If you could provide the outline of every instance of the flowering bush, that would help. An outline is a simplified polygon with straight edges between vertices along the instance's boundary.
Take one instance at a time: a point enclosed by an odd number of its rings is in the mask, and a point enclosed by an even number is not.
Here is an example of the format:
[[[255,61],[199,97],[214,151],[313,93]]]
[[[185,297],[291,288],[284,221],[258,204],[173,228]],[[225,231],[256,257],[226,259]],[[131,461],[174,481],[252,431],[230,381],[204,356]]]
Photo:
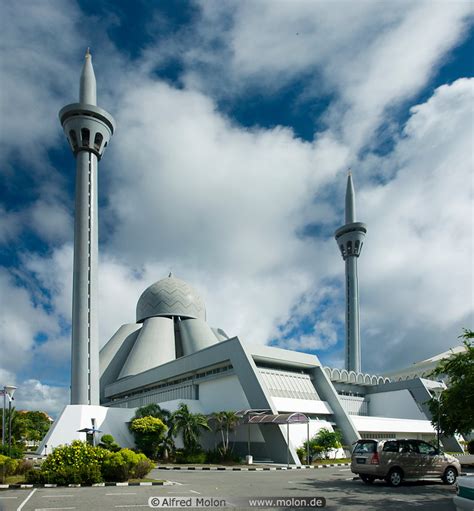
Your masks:
[[[55,449],[42,464],[40,470],[31,470],[26,474],[28,482],[35,483],[52,483],[61,485],[70,484],[92,484],[107,481],[124,481],[131,477],[142,478],[149,472],[153,466],[152,462],[143,454],[138,454],[128,449],[123,449],[117,452],[112,452],[100,447],[94,447],[87,443],[78,441],[74,441],[71,445],[62,446]]]
[[[149,416],[138,418],[134,418],[129,427],[134,436],[136,446],[147,455],[155,459],[157,458],[160,446],[168,429],[161,419]]]
[[[136,453],[128,449],[122,449],[121,451],[109,454],[104,461],[102,468],[102,471],[105,481],[125,481],[130,478],[143,478],[153,468],[153,464],[143,453]]]

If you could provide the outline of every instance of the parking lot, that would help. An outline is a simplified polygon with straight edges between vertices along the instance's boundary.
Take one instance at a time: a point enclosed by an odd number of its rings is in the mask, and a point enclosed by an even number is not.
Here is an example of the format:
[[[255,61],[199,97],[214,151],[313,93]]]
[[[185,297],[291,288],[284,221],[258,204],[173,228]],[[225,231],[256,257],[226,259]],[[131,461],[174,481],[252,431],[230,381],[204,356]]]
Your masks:
[[[170,486],[133,487],[53,488],[45,488],[18,490],[6,490],[0,492],[0,510],[5,511],[78,511],[135,510],[139,508],[149,508],[148,499],[153,496],[164,497],[216,497],[229,501],[229,508],[234,497],[324,497],[327,502],[326,510],[359,510],[370,511],[375,510],[394,511],[413,509],[431,511],[455,511],[452,501],[455,492],[455,488],[436,481],[408,482],[397,488],[392,488],[383,482],[376,482],[372,485],[366,485],[361,480],[356,480],[348,467],[335,467],[330,469],[259,472],[241,472],[223,471],[215,472],[154,470],[150,475],[155,478],[175,482]],[[469,468],[466,472],[474,475],[474,470]]]

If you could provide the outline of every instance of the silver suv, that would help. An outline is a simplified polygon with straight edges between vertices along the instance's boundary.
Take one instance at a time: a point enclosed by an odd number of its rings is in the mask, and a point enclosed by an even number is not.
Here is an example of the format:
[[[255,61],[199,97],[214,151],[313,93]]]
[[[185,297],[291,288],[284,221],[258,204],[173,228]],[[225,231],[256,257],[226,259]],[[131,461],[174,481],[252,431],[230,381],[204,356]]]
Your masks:
[[[365,483],[370,484],[377,479],[384,479],[392,486],[399,486],[404,479],[440,478],[447,484],[454,484],[458,475],[461,471],[460,463],[456,458],[439,451],[429,443],[414,439],[396,439],[379,441],[370,439],[361,439],[355,443],[351,461],[351,471],[359,476]]]

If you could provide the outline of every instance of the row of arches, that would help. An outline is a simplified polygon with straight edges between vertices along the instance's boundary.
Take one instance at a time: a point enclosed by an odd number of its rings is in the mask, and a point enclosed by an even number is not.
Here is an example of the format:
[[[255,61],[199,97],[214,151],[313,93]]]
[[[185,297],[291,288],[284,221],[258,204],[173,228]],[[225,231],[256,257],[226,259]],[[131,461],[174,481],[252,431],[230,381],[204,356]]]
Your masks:
[[[344,369],[339,369],[335,368],[325,367],[326,374],[327,374],[331,381],[338,382],[350,383],[366,385],[375,385],[383,383],[390,383],[391,379],[387,377],[372,375],[361,373],[357,373],[354,371],[348,371]]]

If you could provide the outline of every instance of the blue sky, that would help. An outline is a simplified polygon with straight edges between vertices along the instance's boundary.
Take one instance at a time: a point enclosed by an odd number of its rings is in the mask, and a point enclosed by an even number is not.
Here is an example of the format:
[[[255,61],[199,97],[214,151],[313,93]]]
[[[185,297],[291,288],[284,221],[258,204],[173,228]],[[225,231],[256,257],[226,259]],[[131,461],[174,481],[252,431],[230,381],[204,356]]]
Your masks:
[[[209,323],[249,343],[266,344],[316,353],[325,365],[343,365],[344,321],[343,264],[332,234],[343,221],[343,199],[347,169],[352,167],[356,189],[358,218],[368,224],[368,235],[359,263],[363,370],[370,372],[390,371],[456,346],[462,327],[473,328],[473,152],[473,15],[471,2],[305,1],[89,1],[1,2],[2,25],[0,55],[1,88],[0,245],[0,383],[17,383],[17,406],[56,412],[68,401],[75,164],[56,116],[61,107],[76,100],[84,50],[90,45],[98,84],[98,103],[117,119],[117,131],[100,165],[100,332],[103,345],[121,324],[134,321],[135,305],[142,291],[170,271],[195,286],[205,299]]]

